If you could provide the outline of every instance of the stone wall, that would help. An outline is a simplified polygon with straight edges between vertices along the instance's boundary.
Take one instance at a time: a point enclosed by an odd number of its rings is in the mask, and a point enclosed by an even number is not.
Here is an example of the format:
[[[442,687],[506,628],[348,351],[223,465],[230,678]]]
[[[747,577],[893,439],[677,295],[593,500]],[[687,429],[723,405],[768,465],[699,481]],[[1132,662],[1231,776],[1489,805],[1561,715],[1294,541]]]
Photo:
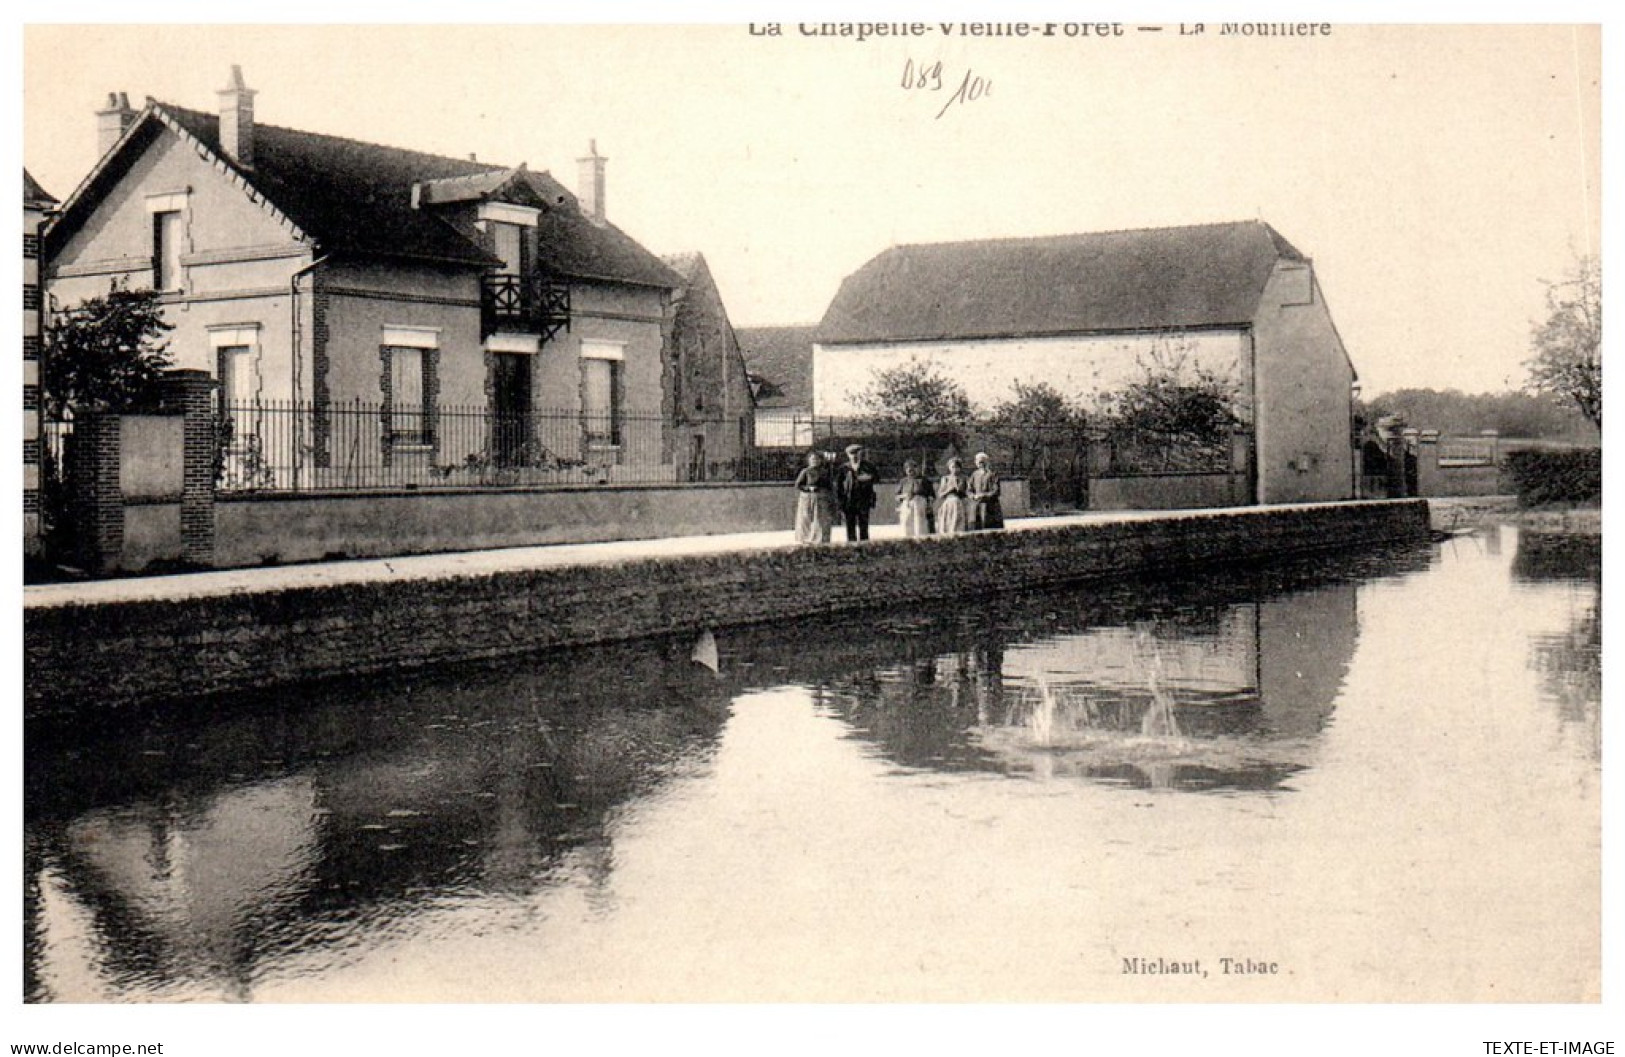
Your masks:
[[[856,546],[807,547],[515,570],[481,575],[444,575],[96,604],[25,603],[25,716],[34,719],[81,715],[148,702],[308,680],[530,653],[543,649],[789,619],[822,613],[1215,562],[1266,559],[1297,552],[1427,538],[1427,506],[1421,500],[1313,505],[1136,517],[918,540],[882,540]]]
[[[1103,511],[1192,509],[1236,506],[1246,504],[1247,483],[1244,475],[1223,473],[1193,474],[1146,475],[1129,477],[1092,477],[1089,482],[1089,509]]]
[[[361,494],[222,496],[215,506],[216,527],[214,564],[221,568],[310,561],[574,543],[604,542],[789,529],[794,522],[795,494],[788,484],[735,484],[730,483],[542,490],[513,489]],[[1004,481],[1006,516],[1023,517],[1030,511],[1025,480]],[[881,495],[889,496],[895,485],[883,481]],[[884,503],[876,512],[883,517],[890,512]]]

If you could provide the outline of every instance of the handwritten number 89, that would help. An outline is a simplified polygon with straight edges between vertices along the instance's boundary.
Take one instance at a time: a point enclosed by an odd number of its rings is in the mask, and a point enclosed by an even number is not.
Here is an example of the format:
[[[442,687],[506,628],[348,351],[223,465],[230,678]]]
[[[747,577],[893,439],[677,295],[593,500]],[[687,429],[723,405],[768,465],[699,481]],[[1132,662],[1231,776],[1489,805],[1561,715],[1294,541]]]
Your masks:
[[[928,65],[922,63],[917,68],[911,58],[905,62],[901,86],[905,89],[918,89],[936,91],[943,87],[942,74],[942,64],[940,60]]]

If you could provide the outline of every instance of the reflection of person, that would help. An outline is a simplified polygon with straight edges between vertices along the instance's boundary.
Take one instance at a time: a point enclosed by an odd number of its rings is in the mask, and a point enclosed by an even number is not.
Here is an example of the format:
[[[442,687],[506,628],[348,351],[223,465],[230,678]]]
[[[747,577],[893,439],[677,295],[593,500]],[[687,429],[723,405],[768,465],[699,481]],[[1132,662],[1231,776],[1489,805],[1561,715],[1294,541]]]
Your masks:
[[[934,489],[931,481],[920,474],[915,461],[909,460],[904,463],[903,476],[898,485],[897,494],[899,521],[907,538],[929,535],[931,531],[931,514]]]
[[[971,474],[968,484],[968,497],[971,503],[971,530],[978,531],[1003,528],[1002,508],[1000,502],[1000,483],[998,475],[992,470],[989,458],[985,453],[978,453],[975,457],[976,468]]]
[[[832,471],[816,450],[808,453],[806,467],[801,470],[795,481],[798,497],[795,527],[795,536],[798,543],[829,543],[834,517],[834,483]]]
[[[847,447],[848,461],[837,470],[835,486],[836,496],[846,527],[848,542],[869,539],[870,514],[876,503],[875,484],[879,477],[874,466],[863,458],[864,450],[860,445],[853,444]]]
[[[962,471],[962,461],[956,457],[948,461],[948,471],[938,483],[939,506],[937,515],[938,531],[945,536],[965,532],[969,521],[967,511],[968,480]]]

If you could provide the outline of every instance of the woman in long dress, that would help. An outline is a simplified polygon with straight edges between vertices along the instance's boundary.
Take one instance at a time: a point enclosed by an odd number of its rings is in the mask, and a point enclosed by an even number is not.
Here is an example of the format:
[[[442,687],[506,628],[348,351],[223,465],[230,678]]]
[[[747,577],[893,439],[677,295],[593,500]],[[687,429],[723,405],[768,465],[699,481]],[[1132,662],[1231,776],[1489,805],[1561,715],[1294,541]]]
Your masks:
[[[915,461],[908,460],[904,462],[903,476],[898,485],[897,496],[899,519],[906,537],[920,537],[931,534],[931,517],[934,488],[931,481],[919,473]]]
[[[968,520],[966,505],[968,492],[968,480],[962,471],[962,461],[956,457],[948,461],[948,471],[941,479],[938,485],[939,506],[937,518],[939,532],[944,535],[960,534],[966,531]]]
[[[798,497],[795,527],[795,539],[804,544],[829,543],[834,520],[835,506],[834,481],[832,472],[817,450],[809,452],[806,466],[799,473],[795,481]]]

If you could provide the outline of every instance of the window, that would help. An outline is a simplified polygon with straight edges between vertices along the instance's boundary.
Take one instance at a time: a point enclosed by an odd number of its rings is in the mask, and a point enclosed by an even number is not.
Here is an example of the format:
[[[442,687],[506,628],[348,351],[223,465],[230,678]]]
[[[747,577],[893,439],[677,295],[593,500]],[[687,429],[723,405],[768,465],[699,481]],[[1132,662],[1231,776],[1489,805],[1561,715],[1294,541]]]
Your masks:
[[[266,410],[263,404],[258,325],[245,325],[209,328],[209,341],[216,357],[218,384],[216,395],[222,433],[218,482],[230,490],[261,488],[274,484],[275,476]]]
[[[390,363],[389,436],[394,443],[415,444],[426,443],[426,424],[427,415],[425,374],[426,360],[423,349],[405,347],[390,347],[386,349]]]
[[[383,383],[386,439],[394,445],[427,445],[433,443],[434,368],[439,334],[431,329],[386,326],[384,333],[385,343],[381,351],[384,367]]]
[[[622,442],[624,346],[618,343],[583,341],[581,354],[583,427],[590,444],[617,446]]]
[[[152,265],[154,290],[171,291],[182,289],[181,257],[185,242],[185,218],[190,190],[182,189],[148,196],[145,201],[146,208],[152,219]]]
[[[522,253],[522,238],[523,228],[514,224],[498,222],[491,222],[495,255],[504,262],[499,274],[510,275],[517,275],[521,273]]]
[[[184,234],[182,213],[178,211],[153,212],[153,255],[154,289],[162,291],[181,289],[181,270],[180,257]]]
[[[257,407],[261,402],[261,380],[259,376],[259,328],[256,323],[225,327],[210,327],[209,332],[210,344],[216,355],[218,386],[217,397],[223,413],[229,416]]]

